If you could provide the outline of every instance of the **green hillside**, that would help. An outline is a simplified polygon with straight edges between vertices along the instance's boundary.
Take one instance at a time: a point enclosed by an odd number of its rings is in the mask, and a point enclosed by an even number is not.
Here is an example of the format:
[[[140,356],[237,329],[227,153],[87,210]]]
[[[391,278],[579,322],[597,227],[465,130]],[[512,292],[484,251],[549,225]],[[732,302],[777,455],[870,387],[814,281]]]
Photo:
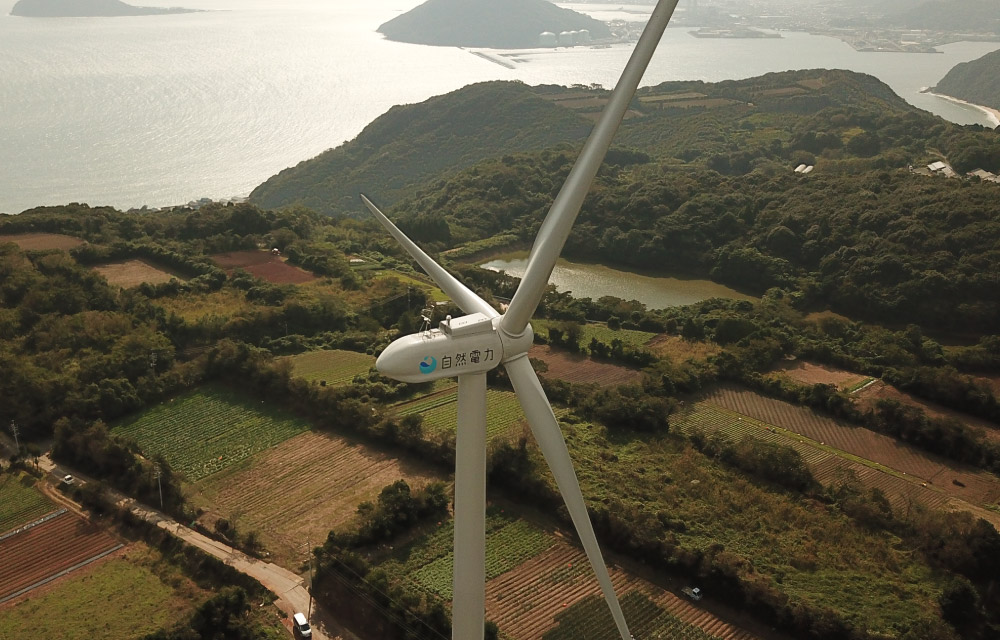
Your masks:
[[[100,17],[154,15],[173,13],[186,13],[194,10],[175,7],[167,8],[138,6],[133,6],[117,0],[18,0],[11,10],[11,15],[27,17]]]
[[[378,31],[393,40],[420,44],[501,48],[526,48],[538,46],[540,33],[545,32],[561,33],[561,31],[588,30],[593,38],[609,38],[611,34],[607,25],[590,17],[568,9],[561,8],[545,0],[428,0],[428,1],[380,26]]]
[[[898,10],[886,16],[889,22],[902,28],[980,34],[987,33],[1000,34],[1000,5],[994,0],[928,0],[913,6]]]
[[[973,103],[1000,109],[1000,49],[973,61],[959,64],[949,71],[933,90],[937,92],[965,100]]]

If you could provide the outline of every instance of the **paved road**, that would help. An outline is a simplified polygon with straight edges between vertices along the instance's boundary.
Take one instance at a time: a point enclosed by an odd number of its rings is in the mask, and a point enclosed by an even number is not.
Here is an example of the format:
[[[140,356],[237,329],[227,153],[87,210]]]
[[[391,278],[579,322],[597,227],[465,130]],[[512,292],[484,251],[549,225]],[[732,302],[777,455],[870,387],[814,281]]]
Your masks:
[[[166,515],[119,493],[111,490],[119,505],[127,507],[135,514],[170,532],[177,537],[225,562],[241,572],[258,580],[263,586],[276,594],[277,598],[275,605],[286,614],[285,624],[290,627],[290,617],[295,612],[307,612],[309,605],[310,597],[302,577],[280,566],[250,557],[238,550],[201,534],[177,522]],[[341,626],[313,601],[310,622],[313,627],[313,637],[317,640],[361,640]],[[80,482],[87,482],[91,480],[72,470],[56,464],[46,455],[39,458],[39,467],[44,471],[53,475],[56,482],[69,472]],[[81,508],[58,491],[52,490],[45,492],[61,503],[79,512]]]

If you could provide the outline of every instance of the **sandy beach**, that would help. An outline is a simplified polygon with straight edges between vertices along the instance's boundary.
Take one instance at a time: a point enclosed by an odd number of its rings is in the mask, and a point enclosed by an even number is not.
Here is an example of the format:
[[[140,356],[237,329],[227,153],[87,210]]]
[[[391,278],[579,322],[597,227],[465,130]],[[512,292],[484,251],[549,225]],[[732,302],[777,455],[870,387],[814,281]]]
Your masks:
[[[923,92],[949,101],[955,103],[969,106],[979,110],[986,114],[989,119],[993,124],[994,127],[1000,126],[1000,110],[976,104],[951,96],[927,90]]]

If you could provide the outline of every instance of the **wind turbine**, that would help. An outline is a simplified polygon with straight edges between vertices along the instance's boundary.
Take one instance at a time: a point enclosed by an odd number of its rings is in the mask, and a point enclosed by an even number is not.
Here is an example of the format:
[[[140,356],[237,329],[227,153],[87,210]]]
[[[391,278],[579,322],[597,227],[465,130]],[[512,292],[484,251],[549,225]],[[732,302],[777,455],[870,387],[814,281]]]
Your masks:
[[[601,553],[564,438],[550,404],[526,355],[534,340],[529,321],[541,299],[550,276],[584,200],[650,60],[676,6],[678,0],[659,0],[606,106],[542,224],[531,251],[523,279],[503,315],[452,276],[408,238],[362,194],[361,198],[368,208],[434,281],[467,315],[441,322],[439,328],[400,338],[388,346],[375,362],[381,374],[403,382],[426,382],[449,377],[458,377],[458,395],[455,486],[453,640],[481,640],[484,636],[485,598],[486,416],[486,373],[503,363],[539,447],[552,472],[622,639],[632,639]]]

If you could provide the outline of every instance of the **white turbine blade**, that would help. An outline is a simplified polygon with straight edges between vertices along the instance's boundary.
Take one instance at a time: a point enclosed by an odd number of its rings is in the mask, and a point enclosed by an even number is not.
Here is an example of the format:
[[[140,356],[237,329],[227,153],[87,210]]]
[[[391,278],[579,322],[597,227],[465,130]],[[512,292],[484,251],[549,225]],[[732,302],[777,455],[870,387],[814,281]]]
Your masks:
[[[541,227],[531,251],[525,273],[501,323],[504,332],[511,336],[521,335],[543,296],[549,278],[597,172],[634,95],[635,91],[677,4],[677,0],[659,0],[609,101],[585,144],[577,161],[551,207]]]
[[[488,303],[473,292],[455,278],[423,251],[388,219],[365,195],[361,194],[361,199],[374,216],[405,249],[433,280],[465,313],[470,314],[478,312],[486,315],[491,318],[499,316],[498,312]]]
[[[600,550],[567,447],[549,402],[527,357],[520,357],[504,363],[510,380],[537,442],[553,475],[612,614],[622,640],[632,640]]]
[[[485,536],[486,478],[486,373],[459,375],[455,486],[454,533],[454,593],[452,611],[453,640],[483,640],[485,615]]]

